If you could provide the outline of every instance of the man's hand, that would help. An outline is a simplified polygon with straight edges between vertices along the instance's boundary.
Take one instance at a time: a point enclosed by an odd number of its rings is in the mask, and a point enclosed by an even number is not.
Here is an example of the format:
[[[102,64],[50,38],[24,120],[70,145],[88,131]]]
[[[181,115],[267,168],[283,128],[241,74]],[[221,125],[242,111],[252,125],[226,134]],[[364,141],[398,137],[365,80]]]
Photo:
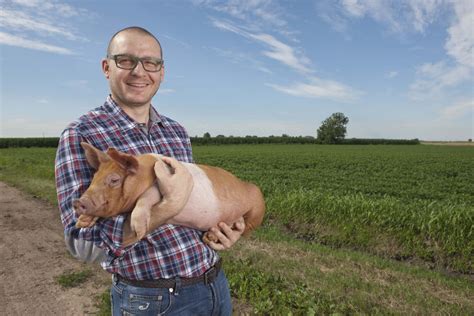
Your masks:
[[[242,216],[232,227],[228,226],[227,224],[223,222],[219,223],[218,227],[214,227],[209,230],[218,240],[218,242],[210,241],[209,240],[208,244],[211,248],[218,251],[230,249],[240,238],[245,229],[245,222]]]

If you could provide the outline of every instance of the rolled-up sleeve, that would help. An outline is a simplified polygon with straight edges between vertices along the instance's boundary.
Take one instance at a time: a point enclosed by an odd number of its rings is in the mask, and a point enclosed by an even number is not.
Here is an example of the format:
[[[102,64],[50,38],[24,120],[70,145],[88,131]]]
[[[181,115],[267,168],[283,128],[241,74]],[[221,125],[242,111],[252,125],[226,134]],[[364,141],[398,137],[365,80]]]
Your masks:
[[[61,220],[64,227],[64,231],[66,246],[73,256],[82,261],[89,262],[94,262],[99,261],[105,257],[105,251],[109,251],[109,254],[119,256],[123,251],[121,245],[122,241],[123,225],[126,217],[122,215],[109,219],[101,219],[93,226],[89,228],[76,228],[77,216],[72,206],[73,201],[81,196],[86,190],[92,179],[93,171],[87,162],[84,151],[80,144],[83,141],[89,142],[74,128],[68,128],[61,135],[56,155],[55,170],[56,187]]]

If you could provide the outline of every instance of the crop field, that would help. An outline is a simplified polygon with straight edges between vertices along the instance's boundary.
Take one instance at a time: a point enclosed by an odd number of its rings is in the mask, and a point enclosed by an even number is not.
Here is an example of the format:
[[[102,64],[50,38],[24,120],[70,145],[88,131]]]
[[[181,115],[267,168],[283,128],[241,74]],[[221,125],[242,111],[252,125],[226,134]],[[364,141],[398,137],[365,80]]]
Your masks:
[[[267,314],[361,313],[470,314],[474,311],[473,261],[474,252],[474,147],[382,145],[339,146],[309,145],[228,145],[224,146],[194,146],[195,162],[219,166],[261,187],[268,205],[264,225],[248,240],[242,241],[230,251],[223,253],[233,296],[252,307],[253,312]],[[0,149],[0,179],[54,203],[54,149],[35,148]],[[449,299],[443,297],[440,293],[449,293]],[[24,181],[26,174],[31,181]]]
[[[197,162],[219,165],[260,186],[266,198],[268,210],[266,225],[277,225],[287,230],[297,238],[337,246],[347,246],[395,258],[406,259],[415,257],[456,271],[473,272],[474,236],[474,148],[462,147],[453,148],[422,146],[275,146],[198,147],[194,149]]]

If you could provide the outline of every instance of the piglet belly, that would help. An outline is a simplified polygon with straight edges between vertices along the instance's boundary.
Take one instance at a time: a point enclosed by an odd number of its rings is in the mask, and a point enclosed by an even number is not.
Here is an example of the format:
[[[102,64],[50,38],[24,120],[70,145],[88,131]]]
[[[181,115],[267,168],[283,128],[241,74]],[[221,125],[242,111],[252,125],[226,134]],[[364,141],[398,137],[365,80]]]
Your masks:
[[[172,223],[178,225],[185,226],[197,229],[202,231],[206,231],[210,228],[216,226],[221,220],[221,213],[216,210],[218,209],[212,209],[207,205],[201,201],[200,201],[199,205],[195,203],[191,205],[186,206],[178,215],[173,218]]]
[[[194,185],[191,194],[187,203],[181,212],[173,218],[172,223],[175,224],[194,228],[205,231],[214,226],[222,220],[222,212],[220,211],[219,202],[213,188],[212,182],[209,179],[204,171],[194,164],[183,163],[193,177]]]

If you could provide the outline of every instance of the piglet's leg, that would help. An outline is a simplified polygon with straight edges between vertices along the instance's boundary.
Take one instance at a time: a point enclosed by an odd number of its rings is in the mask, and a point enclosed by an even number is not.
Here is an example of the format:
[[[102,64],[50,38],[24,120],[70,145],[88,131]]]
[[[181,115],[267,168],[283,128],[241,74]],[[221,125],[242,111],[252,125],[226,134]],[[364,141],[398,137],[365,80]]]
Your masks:
[[[88,228],[93,226],[99,218],[95,216],[82,214],[82,215],[79,216],[75,226],[77,227],[75,228]]]
[[[151,214],[151,210],[154,205],[160,202],[161,198],[161,195],[156,185],[153,185],[142,194],[137,201],[136,205],[131,214],[131,227],[139,239],[144,237],[150,229]]]

